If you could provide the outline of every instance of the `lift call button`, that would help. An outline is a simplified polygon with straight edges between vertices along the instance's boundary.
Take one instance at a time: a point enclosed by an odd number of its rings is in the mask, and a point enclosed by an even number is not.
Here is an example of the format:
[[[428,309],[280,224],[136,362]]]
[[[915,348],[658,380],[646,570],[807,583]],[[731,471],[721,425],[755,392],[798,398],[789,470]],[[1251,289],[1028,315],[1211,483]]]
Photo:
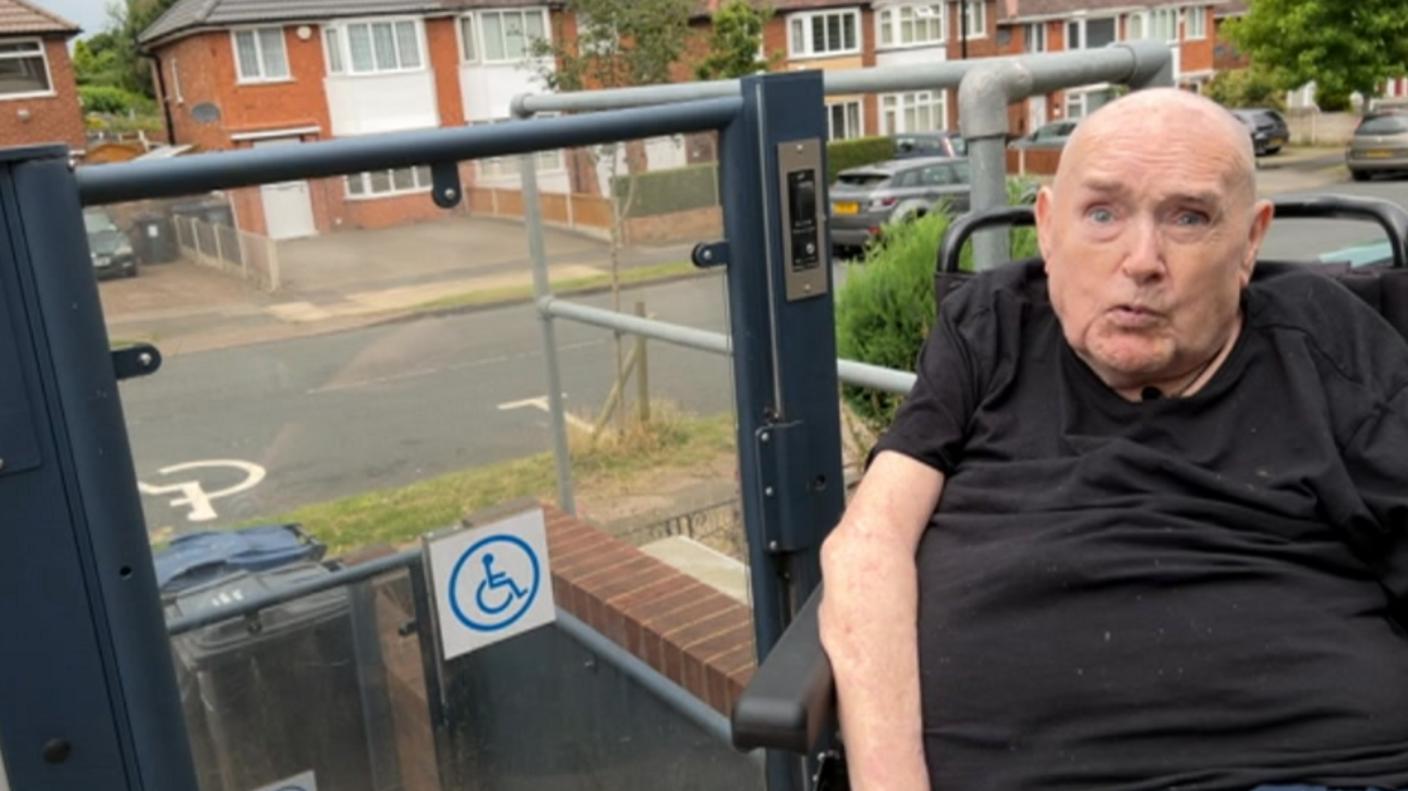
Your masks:
[[[787,176],[789,207],[789,230],[791,238],[791,258],[790,265],[793,270],[806,270],[819,266],[821,260],[817,246],[818,232],[818,202],[816,170],[808,168],[789,172]]]

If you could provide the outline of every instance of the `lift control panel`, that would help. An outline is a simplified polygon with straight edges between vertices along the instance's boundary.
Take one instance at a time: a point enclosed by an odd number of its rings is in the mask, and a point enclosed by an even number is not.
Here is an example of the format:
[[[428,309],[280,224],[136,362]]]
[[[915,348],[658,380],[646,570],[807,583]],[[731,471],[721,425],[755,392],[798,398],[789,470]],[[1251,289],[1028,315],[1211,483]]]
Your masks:
[[[780,144],[778,150],[779,184],[782,214],[783,268],[787,301],[794,301],[816,297],[827,292],[829,281],[829,236],[826,225],[824,171],[822,156],[822,143],[817,138]]]

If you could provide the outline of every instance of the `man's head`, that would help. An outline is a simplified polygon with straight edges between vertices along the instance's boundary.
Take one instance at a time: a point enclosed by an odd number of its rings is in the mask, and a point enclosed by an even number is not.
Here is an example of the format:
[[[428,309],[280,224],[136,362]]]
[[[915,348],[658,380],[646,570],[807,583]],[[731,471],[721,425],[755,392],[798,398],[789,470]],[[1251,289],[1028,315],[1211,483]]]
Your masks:
[[[1228,345],[1240,329],[1240,293],[1249,281],[1257,252],[1271,218],[1271,204],[1256,200],[1253,151],[1247,130],[1225,109],[1206,99],[1175,89],[1151,89],[1130,94],[1104,107],[1081,122],[1067,143],[1053,184],[1039,193],[1036,211],[1040,247],[1046,262],[1051,300],[1069,344],[1107,384],[1126,395],[1151,386],[1167,390],[1181,388]]]

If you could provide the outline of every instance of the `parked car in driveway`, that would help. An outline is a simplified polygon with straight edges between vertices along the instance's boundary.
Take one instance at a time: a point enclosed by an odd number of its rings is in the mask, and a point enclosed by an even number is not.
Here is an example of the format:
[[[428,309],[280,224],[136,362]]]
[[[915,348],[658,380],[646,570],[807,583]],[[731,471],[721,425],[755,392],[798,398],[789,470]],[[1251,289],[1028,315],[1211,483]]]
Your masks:
[[[1280,113],[1273,109],[1257,108],[1236,108],[1229,111],[1247,128],[1252,140],[1255,155],[1260,156],[1278,153],[1289,140],[1290,136],[1288,124]]]
[[[1377,173],[1408,172],[1408,112],[1395,110],[1369,113],[1362,118],[1346,148],[1346,164],[1354,180],[1363,181]]]
[[[84,210],[84,220],[87,239],[95,274],[98,278],[113,277],[136,277],[138,269],[135,254],[128,236],[119,229],[108,212],[100,208],[89,208]]]
[[[892,135],[895,142],[895,159],[935,156],[960,157],[966,156],[967,150],[965,139],[959,133],[948,131],[904,133]]]
[[[1052,122],[1042,125],[1028,135],[1016,139],[1009,143],[1009,148],[1063,148],[1070,136],[1078,125],[1078,120]]]
[[[880,234],[883,226],[891,222],[899,222],[925,215],[941,202],[948,203],[956,214],[969,208],[970,174],[967,158],[929,157],[892,160],[841,171],[830,189],[830,229],[833,248],[845,250],[862,248]]]

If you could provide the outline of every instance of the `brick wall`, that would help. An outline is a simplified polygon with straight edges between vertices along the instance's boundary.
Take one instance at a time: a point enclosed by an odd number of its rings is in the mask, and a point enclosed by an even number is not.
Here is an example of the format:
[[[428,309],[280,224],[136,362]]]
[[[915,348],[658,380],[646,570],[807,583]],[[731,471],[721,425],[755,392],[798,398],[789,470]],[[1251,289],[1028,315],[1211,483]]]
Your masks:
[[[756,665],[751,612],[739,602],[592,526],[547,506],[547,534],[556,604],[727,717]]]
[[[86,148],[86,134],[76,88],[74,72],[63,35],[44,38],[44,48],[54,95],[0,100],[0,146],[15,146],[51,143],[64,143],[72,150],[81,151]]]
[[[625,223],[625,246],[664,244],[683,241],[713,241],[723,236],[722,211],[721,207],[707,207],[698,209],[648,217],[628,218]]]

